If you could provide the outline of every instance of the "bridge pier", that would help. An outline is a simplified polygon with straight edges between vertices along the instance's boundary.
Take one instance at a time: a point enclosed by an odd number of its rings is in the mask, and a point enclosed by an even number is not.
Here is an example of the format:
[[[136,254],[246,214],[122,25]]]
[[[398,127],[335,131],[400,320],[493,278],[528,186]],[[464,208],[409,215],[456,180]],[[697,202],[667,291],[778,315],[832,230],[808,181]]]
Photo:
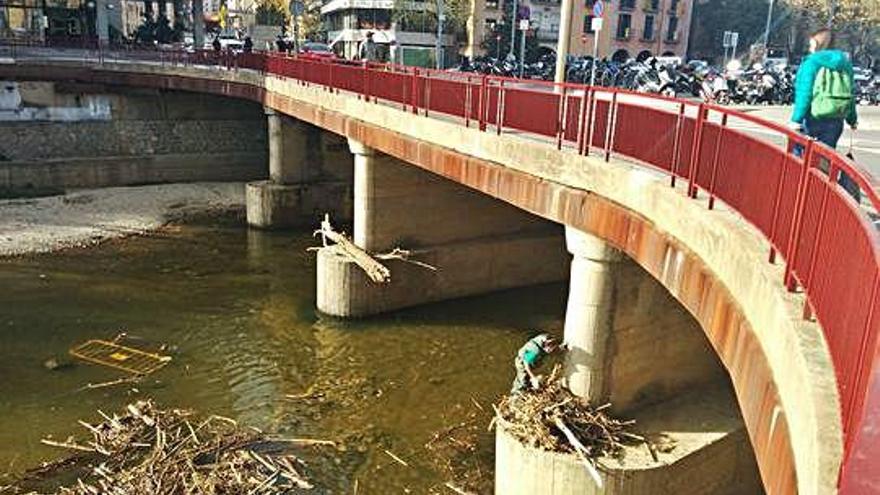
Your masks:
[[[697,323],[659,282],[624,254],[600,238],[570,227],[565,228],[566,247],[571,256],[569,291],[563,332],[569,349],[565,357],[565,376],[571,393],[589,400],[595,406],[610,403],[612,414],[636,420],[637,431],[655,442],[664,437],[676,448],[653,457],[644,445],[626,448],[624,458],[605,457],[597,459],[603,483],[600,488],[586,472],[576,456],[532,448],[499,427],[496,433],[496,494],[513,495],[544,493],[556,495],[759,494],[760,481],[753,453],[728,376]]]
[[[436,268],[432,269],[399,260],[382,261],[391,271],[391,282],[379,284],[370,281],[359,267],[332,247],[319,250],[317,270],[317,307],[323,313],[343,317],[359,317],[431,302],[523,286],[565,280],[566,264],[561,228],[514,207],[378,152],[350,139],[349,144],[354,156],[354,217],[353,238],[356,245],[372,253],[390,252],[396,247],[412,251],[412,258]]]
[[[258,228],[275,229],[316,225],[325,212],[338,221],[348,221],[351,217],[350,188],[348,178],[350,174],[350,157],[328,150],[327,142],[341,139],[315,127],[266,108],[269,155],[269,180],[249,182],[246,187],[246,213],[248,225]]]

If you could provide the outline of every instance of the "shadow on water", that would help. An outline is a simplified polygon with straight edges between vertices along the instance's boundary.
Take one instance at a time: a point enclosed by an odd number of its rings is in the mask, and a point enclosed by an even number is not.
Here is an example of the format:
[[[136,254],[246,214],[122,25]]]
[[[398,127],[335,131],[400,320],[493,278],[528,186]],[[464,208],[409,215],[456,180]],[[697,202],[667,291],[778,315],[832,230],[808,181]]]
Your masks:
[[[250,425],[291,436],[341,440],[344,447],[314,456],[314,477],[328,480],[324,491],[350,491],[356,478],[361,493],[443,493],[442,484],[459,476],[482,492],[491,491],[492,435],[487,432],[492,402],[508,389],[513,374],[511,360],[518,346],[536,329],[561,332],[566,288],[559,283],[430,305],[357,321],[345,321],[318,315],[314,309],[315,278],[314,255],[306,249],[318,243],[307,233],[272,233],[248,231],[235,219],[203,220],[170,227],[155,235],[106,243],[98,248],[0,261],[0,382],[0,472],[16,472],[58,453],[38,443],[47,433],[62,439],[77,431],[76,419],[95,419],[97,409],[111,411],[142,395],[152,396],[165,407],[184,407],[230,416]],[[109,338],[121,332],[146,345],[169,344],[174,362],[135,386],[80,390],[85,384],[109,381],[121,375],[108,369],[79,363],[53,372],[42,365],[50,357],[63,362],[70,347],[89,338]],[[469,430],[472,444],[456,452],[456,443],[450,432]],[[386,450],[405,460],[409,467],[396,462]],[[446,441],[449,452],[436,448]]]

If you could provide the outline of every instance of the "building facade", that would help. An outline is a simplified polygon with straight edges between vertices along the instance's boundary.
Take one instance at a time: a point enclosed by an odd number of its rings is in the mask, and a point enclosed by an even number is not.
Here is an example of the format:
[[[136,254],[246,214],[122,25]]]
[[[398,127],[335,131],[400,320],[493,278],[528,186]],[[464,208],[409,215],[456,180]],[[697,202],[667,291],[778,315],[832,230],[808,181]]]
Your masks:
[[[341,56],[347,59],[357,59],[359,46],[365,39],[368,32],[373,32],[373,39],[379,46],[380,56],[383,60],[410,65],[434,67],[436,56],[437,24],[436,15],[426,2],[416,2],[408,4],[409,9],[405,15],[395,15],[395,0],[331,0],[320,9],[330,45]],[[445,66],[454,62],[456,49],[455,36],[451,34],[442,36],[442,43]],[[451,27],[443,31],[451,32]]]
[[[572,17],[570,48],[571,55],[592,55],[594,43],[598,43],[598,53],[601,58],[626,59],[648,54],[656,56],[678,56],[684,58],[687,50],[694,0],[608,0],[604,2],[603,28],[598,34],[591,30],[592,14],[594,0],[576,0]],[[473,0],[471,18],[468,23],[468,43],[464,50],[465,56],[472,57],[485,54],[481,47],[484,40],[496,24],[503,21],[503,2],[513,0]],[[536,28],[539,44],[555,51],[559,33],[560,3],[555,0],[524,0],[531,10],[531,27]]]

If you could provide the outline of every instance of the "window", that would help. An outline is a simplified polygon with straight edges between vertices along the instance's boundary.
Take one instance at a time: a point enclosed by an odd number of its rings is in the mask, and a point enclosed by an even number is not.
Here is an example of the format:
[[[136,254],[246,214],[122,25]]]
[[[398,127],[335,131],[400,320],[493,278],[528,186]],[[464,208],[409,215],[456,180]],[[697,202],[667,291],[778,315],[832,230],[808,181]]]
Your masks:
[[[668,22],[666,38],[666,42],[673,42],[678,41],[677,36],[678,38],[677,30],[678,32],[678,20],[679,20],[677,16],[670,16]]]
[[[594,16],[590,14],[584,16],[583,34],[593,34],[594,32],[592,29],[592,20]]]
[[[631,26],[632,18],[631,14],[620,14],[618,18],[616,37],[619,39],[625,39],[629,38]]]
[[[653,40],[654,36],[654,15],[646,15],[645,18],[643,33],[643,39],[648,41]]]
[[[677,12],[680,1],[681,0],[670,0],[670,12]]]
[[[497,20],[492,18],[486,18],[484,21],[484,27],[486,32],[488,33],[492,33],[495,29],[497,24]]]
[[[630,9],[630,10],[635,8],[635,0],[620,0],[620,8],[623,9]]]
[[[497,9],[499,5],[499,1],[497,0],[486,0],[485,3],[485,7],[489,9]]]

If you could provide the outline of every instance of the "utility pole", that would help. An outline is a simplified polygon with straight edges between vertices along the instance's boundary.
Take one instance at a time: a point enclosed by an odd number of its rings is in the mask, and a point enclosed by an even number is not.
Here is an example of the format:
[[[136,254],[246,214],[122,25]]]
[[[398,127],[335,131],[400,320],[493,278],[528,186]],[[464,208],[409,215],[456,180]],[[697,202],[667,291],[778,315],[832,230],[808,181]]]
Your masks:
[[[443,69],[443,49],[442,45],[443,27],[445,16],[443,9],[443,0],[437,0],[437,37],[435,49],[436,53],[435,57],[436,59],[436,69]]]
[[[769,5],[766,23],[764,37],[765,58],[766,56],[767,50],[769,43],[769,39],[771,24],[773,10],[774,4],[774,0],[769,0]]]
[[[557,46],[557,52],[554,80],[555,83],[565,83],[567,59],[570,48],[570,37],[572,13],[574,6],[574,0],[562,0],[561,7],[561,17],[559,27],[560,28]],[[596,41],[594,36],[594,43]]]
[[[510,22],[511,24],[511,36],[510,43],[509,58],[514,59],[515,57],[515,38],[517,26],[517,8],[518,10],[517,0],[512,0],[512,9]]]

